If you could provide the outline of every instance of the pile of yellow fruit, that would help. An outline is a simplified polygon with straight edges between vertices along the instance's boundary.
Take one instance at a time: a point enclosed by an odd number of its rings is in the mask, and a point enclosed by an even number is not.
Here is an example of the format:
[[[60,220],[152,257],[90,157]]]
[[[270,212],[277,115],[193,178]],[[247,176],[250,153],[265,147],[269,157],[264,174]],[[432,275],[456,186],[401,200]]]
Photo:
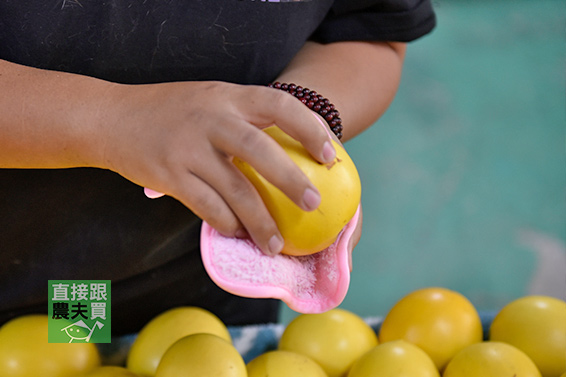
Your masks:
[[[233,344],[227,328],[213,313],[194,307],[180,307],[163,313],[152,320],[140,332],[129,350],[126,366],[102,366],[96,346],[88,343],[66,344],[47,343],[47,317],[42,315],[24,316],[13,320],[0,327],[0,377],[213,377],[469,377],[566,377],[566,302],[546,296],[526,296],[508,304],[493,318],[486,341],[479,314],[467,298],[454,291],[442,288],[425,288],[411,293],[401,299],[387,314],[376,331],[358,315],[342,309],[334,309],[324,313],[300,315],[285,327],[276,350],[267,351],[246,363]]]

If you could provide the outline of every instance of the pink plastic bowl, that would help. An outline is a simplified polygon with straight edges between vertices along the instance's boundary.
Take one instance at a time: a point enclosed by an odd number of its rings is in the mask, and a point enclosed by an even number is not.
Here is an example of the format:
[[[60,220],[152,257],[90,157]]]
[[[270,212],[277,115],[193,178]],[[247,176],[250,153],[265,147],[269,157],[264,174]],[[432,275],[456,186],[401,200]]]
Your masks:
[[[334,244],[319,252],[308,256],[291,256],[280,254],[273,257],[264,255],[251,240],[224,237],[204,221],[201,232],[201,254],[206,271],[214,282],[223,289],[236,295],[253,298],[274,298],[282,300],[292,309],[301,313],[320,313],[336,307],[342,302],[347,292],[350,280],[350,271],[348,257],[348,244],[358,221],[360,207],[354,216],[341,232]]]

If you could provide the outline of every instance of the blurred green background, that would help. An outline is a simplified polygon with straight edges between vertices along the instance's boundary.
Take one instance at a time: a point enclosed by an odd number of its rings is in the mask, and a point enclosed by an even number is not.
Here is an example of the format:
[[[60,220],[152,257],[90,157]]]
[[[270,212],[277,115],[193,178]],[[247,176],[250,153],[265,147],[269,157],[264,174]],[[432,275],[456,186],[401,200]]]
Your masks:
[[[345,144],[360,171],[363,186],[364,232],[355,253],[349,293],[341,306],[365,317],[384,315],[399,298],[416,289],[429,286],[441,286],[462,292],[481,311],[497,310],[513,299],[529,294],[543,294],[566,298],[566,177],[565,4],[555,0],[447,1],[434,1],[439,26],[431,34],[409,45],[402,82],[396,99],[386,114],[366,134]],[[281,321],[286,323],[298,314],[284,306]]]

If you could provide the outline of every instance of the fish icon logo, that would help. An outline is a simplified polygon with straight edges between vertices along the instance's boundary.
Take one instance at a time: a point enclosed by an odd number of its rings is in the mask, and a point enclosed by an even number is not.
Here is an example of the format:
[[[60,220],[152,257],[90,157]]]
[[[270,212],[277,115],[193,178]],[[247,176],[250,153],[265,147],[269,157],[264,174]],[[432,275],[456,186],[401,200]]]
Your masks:
[[[69,343],[71,343],[75,340],[83,340],[88,343],[95,329],[100,329],[104,327],[104,324],[98,321],[93,324],[92,328],[88,327],[83,320],[80,320],[67,326],[61,329],[61,331],[65,331],[70,338]]]

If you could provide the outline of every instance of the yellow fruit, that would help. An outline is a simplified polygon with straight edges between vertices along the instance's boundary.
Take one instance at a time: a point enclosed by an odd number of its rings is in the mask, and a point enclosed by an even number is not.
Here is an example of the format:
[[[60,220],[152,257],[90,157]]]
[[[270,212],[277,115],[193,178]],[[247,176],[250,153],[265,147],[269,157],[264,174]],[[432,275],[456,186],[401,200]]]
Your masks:
[[[309,357],[320,365],[330,377],[342,377],[358,358],[378,344],[377,337],[373,329],[358,316],[348,311],[341,309],[333,309],[324,313],[316,314],[302,314],[289,323],[283,333],[279,343],[279,349],[298,353]]]
[[[71,376],[88,371],[100,365],[100,356],[95,344],[87,343],[48,343],[48,317],[44,315],[27,315],[11,320],[0,327],[0,377],[64,377]]]
[[[380,344],[365,354],[354,363],[347,377],[441,377],[434,363],[426,353],[418,347],[412,344],[402,340],[398,340]]]
[[[134,342],[129,352],[127,360],[127,368],[141,376],[153,376],[162,357],[166,350],[175,342],[185,336],[197,333],[208,333],[216,335],[230,342],[231,338],[226,326],[219,318],[209,311],[196,307],[179,307],[167,311],[159,315],[146,324],[139,333]]]
[[[527,354],[535,363],[544,377],[558,377],[566,370],[566,302],[555,298],[543,296],[527,296],[509,303],[498,313],[492,322],[490,329],[490,340],[503,342],[513,345]]]
[[[102,366],[97,368],[96,368],[89,372],[83,375],[77,376],[78,377],[138,377],[138,375],[130,371],[125,368],[116,366]]]
[[[422,349],[431,357],[438,369],[442,371],[450,359],[459,351],[468,345],[483,341],[483,330],[480,318],[474,306],[462,295],[454,291],[442,288],[425,288],[410,293],[396,303],[386,316],[380,328],[379,337],[380,342],[384,342],[401,339],[405,340],[418,346]]]
[[[306,149],[297,141],[289,136],[277,127],[273,126],[263,130],[279,143],[291,158],[318,189],[321,195],[321,202],[319,208],[313,211],[304,211],[295,204],[284,194],[260,175],[255,169],[242,160],[235,158],[234,163],[254,185],[276,223],[285,241],[283,253],[290,255],[306,255],[315,253],[328,247],[335,241],[339,233],[355,214],[361,199],[361,183],[356,167],[344,148],[337,143],[332,141],[336,152],[336,158],[331,164],[322,164],[313,159]]]
[[[202,333],[187,336],[182,338],[173,344],[164,354],[156,372],[155,377],[247,377],[246,366],[242,357],[231,343],[215,335]]]
[[[542,377],[534,363],[527,355],[515,347],[502,342],[482,342],[468,346],[455,355],[453,359],[449,362],[442,377],[503,377],[507,376],[512,377]]]
[[[247,366],[248,377],[296,377],[300,376],[305,377],[328,377],[323,369],[315,362],[306,356],[292,352],[279,350],[275,350],[263,354],[250,361]]]

